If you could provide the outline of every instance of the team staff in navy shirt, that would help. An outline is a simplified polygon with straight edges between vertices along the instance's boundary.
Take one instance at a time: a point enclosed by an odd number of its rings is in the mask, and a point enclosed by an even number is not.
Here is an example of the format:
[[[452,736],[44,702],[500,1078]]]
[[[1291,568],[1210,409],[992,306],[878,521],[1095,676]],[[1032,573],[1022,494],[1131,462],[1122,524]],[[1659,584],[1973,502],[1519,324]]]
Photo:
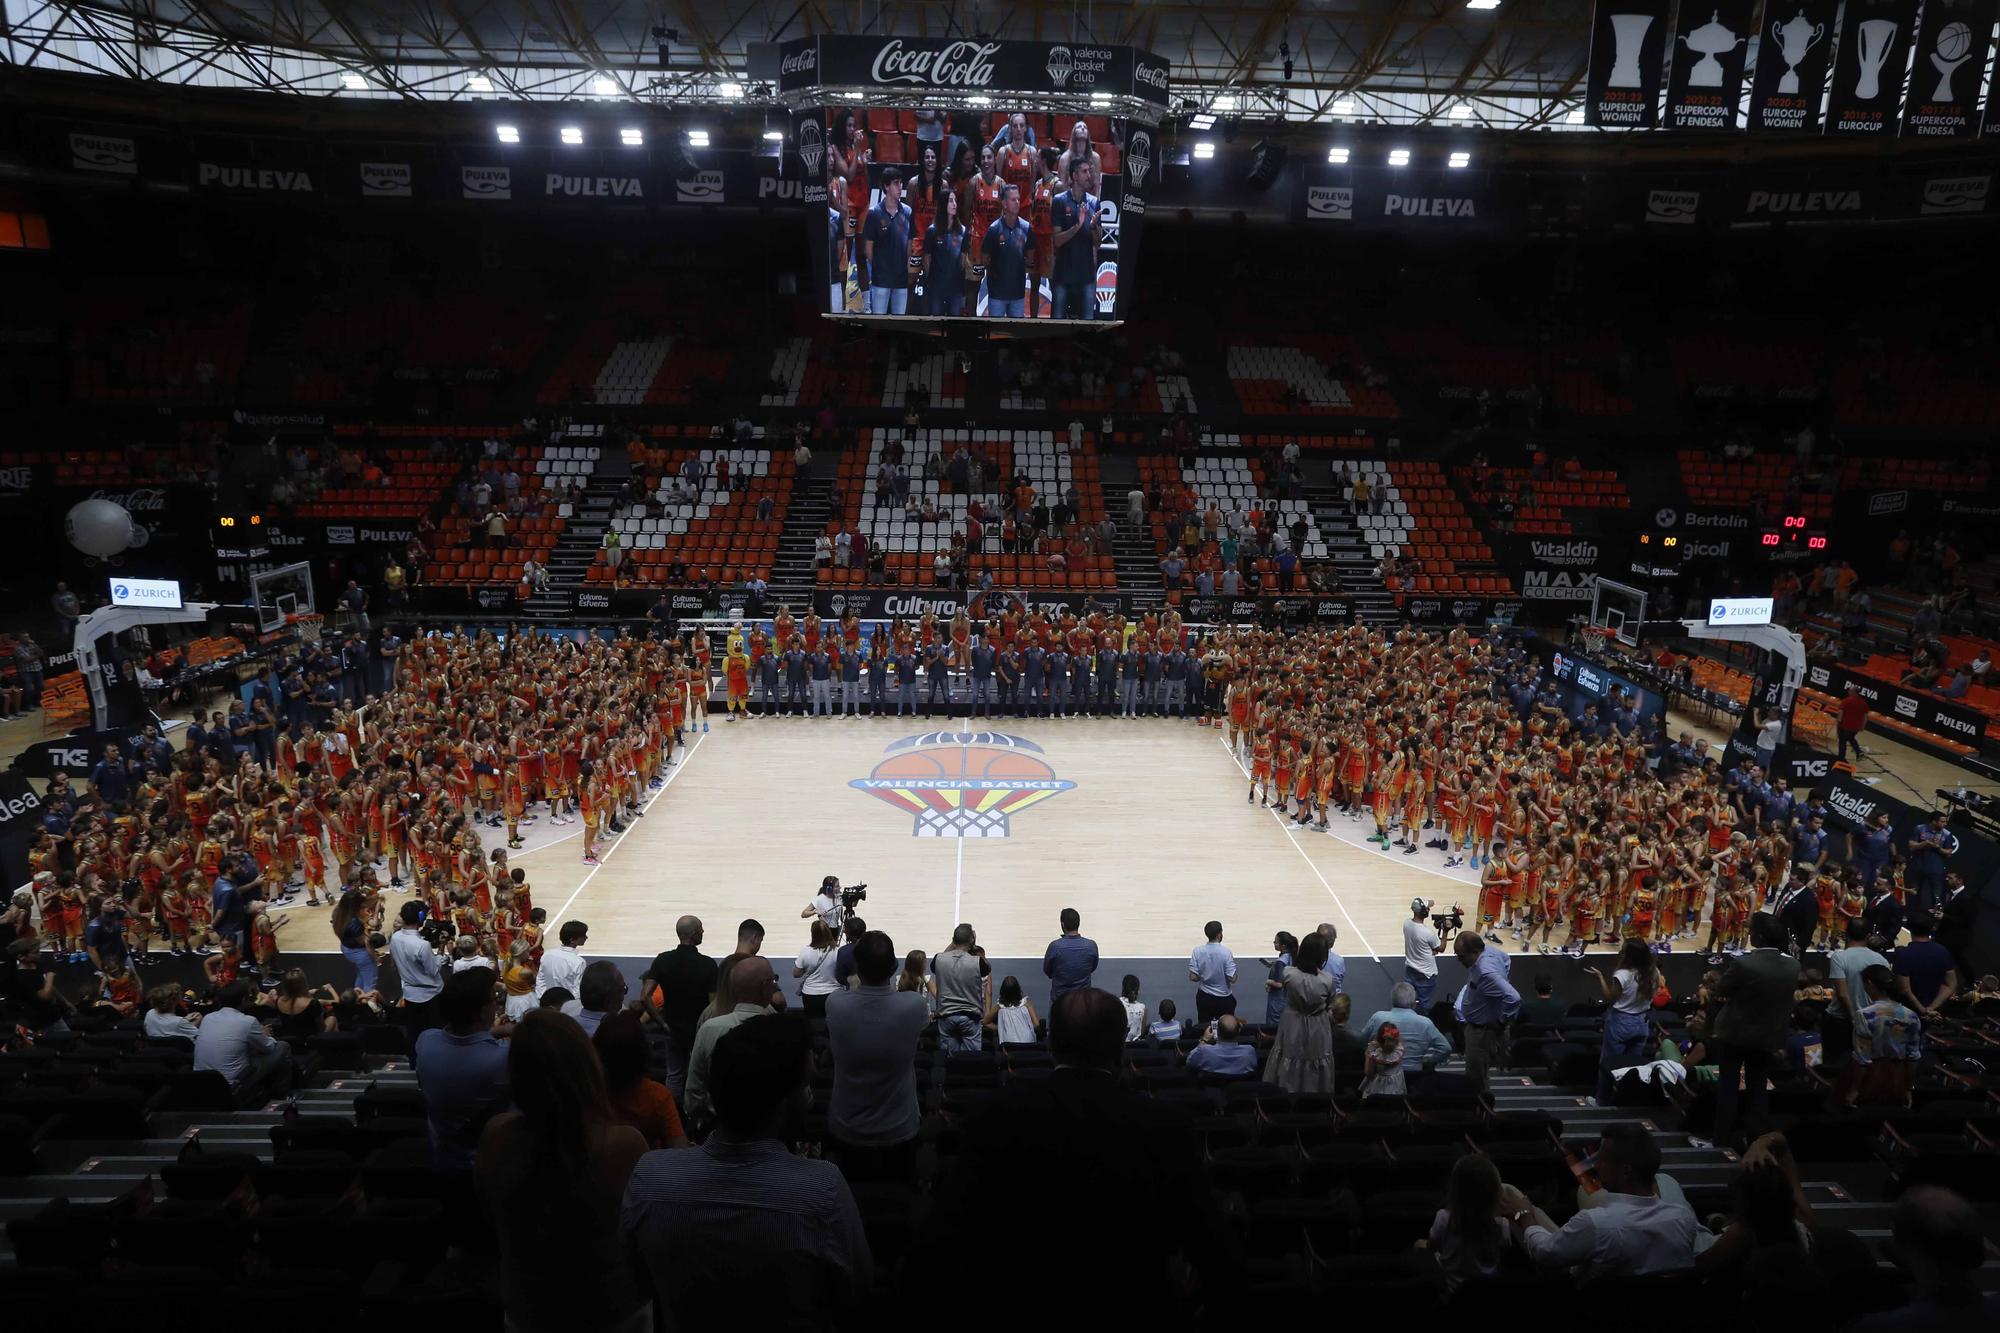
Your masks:
[[[981,250],[987,267],[988,315],[995,318],[1021,318],[1025,316],[1028,256],[1032,245],[1031,227],[1020,215],[1020,192],[1018,186],[1009,183],[1002,191],[1002,214],[987,230]]]
[[[900,172],[892,168],[882,175],[880,204],[870,210],[861,235],[864,267],[868,282],[867,311],[872,314],[906,315],[909,281],[909,260],[913,227],[913,212],[901,201],[902,179]]]
[[[937,216],[925,234],[922,258],[922,273],[928,312],[935,316],[954,317],[962,314],[969,267],[966,251],[970,233],[959,216],[959,196],[955,190],[946,190],[939,193]]]
[[[1097,247],[1101,239],[1100,203],[1088,193],[1090,166],[1088,159],[1076,158],[1068,164],[1068,188],[1051,201],[1051,221],[1055,254],[1051,275],[1052,317],[1082,319],[1091,317],[1091,294],[1094,284]]]

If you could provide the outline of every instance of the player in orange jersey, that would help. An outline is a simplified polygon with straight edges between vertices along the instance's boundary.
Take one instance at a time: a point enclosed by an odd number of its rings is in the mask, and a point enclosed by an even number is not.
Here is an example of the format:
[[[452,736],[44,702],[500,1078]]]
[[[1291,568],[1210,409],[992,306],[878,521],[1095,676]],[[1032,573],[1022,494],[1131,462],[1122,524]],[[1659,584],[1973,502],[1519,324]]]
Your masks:
[[[1053,163],[1058,153],[1052,146],[1041,154],[1041,167],[1030,189],[1022,191],[1028,203],[1031,238],[1027,313],[1030,318],[1052,315],[1053,293],[1046,289],[1053,272],[1054,238],[1051,203],[1058,189]]]
[[[1246,800],[1256,802],[1262,799],[1262,803],[1268,804],[1273,770],[1273,755],[1274,743],[1269,733],[1261,729],[1252,734],[1250,744],[1252,762],[1249,791]]]

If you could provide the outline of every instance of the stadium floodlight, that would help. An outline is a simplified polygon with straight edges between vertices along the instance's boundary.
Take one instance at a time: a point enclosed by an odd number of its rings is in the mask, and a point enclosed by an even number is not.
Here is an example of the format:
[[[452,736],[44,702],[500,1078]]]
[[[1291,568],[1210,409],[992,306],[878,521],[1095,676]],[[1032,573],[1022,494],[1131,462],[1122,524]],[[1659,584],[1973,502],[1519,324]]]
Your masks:
[[[642,129],[635,127],[626,127],[621,129],[620,137],[622,144],[629,146],[644,146],[644,135]]]
[[[1092,92],[1090,100],[1093,105],[1108,105],[1112,99],[1112,95],[1107,92]]]
[[[593,79],[592,88],[594,94],[600,97],[612,97],[618,95],[621,90],[619,84],[608,76],[600,75]]]
[[[1473,109],[1469,103],[1461,101],[1453,105],[1448,114],[1449,118],[1455,120],[1463,120],[1471,118],[1473,114]]]
[[[745,90],[742,84],[733,81],[718,83],[716,90],[719,97],[725,100],[741,100],[745,95]]]
[[[1389,152],[1387,160],[1388,165],[1394,167],[1408,166],[1411,157],[1410,150],[1403,148],[1396,148]]]
[[[1216,96],[1213,102],[1213,109],[1220,111],[1236,111],[1239,107],[1239,100],[1237,96],[1228,94]]]
[[[560,138],[562,143],[574,146],[584,144],[584,135],[582,129],[576,126],[565,126],[560,129]]]
[[[1216,117],[1209,113],[1198,113],[1189,118],[1189,128],[1196,130],[1205,130],[1212,129],[1216,122]]]
[[[515,126],[508,124],[501,124],[496,127],[497,136],[500,142],[506,144],[518,144],[520,140],[519,130]]]
[[[966,100],[969,105],[978,106],[988,106],[992,105],[992,97],[982,94],[968,96]]]
[[[710,144],[710,136],[708,131],[704,129],[689,129],[686,133],[687,142],[691,146],[697,148],[708,148]]]
[[[1454,169],[1463,169],[1469,167],[1471,159],[1470,153],[1466,151],[1452,151],[1448,159],[1448,167]]]
[[[349,90],[365,90],[368,86],[366,79],[361,75],[351,71],[340,74],[340,80],[343,87]]]
[[[1353,98],[1347,97],[1341,97],[1334,102],[1332,108],[1332,114],[1338,116],[1353,116],[1356,111],[1356,104]]]
[[[1215,144],[1210,141],[1202,141],[1196,143],[1193,148],[1193,157],[1198,160],[1208,160],[1213,158],[1215,154]]]
[[[773,129],[764,131],[762,135],[763,142],[782,143],[784,139],[784,132]]]
[[[1327,159],[1328,163],[1334,165],[1346,165],[1350,159],[1350,148],[1337,146],[1329,149]]]
[[[1585,111],[1583,107],[1579,106],[1570,110],[1566,118],[1568,123],[1573,124],[1582,124],[1585,120]]]
[[[1487,11],[1498,9],[1502,0],[1467,0],[1467,8],[1472,10]]]
[[[468,74],[466,82],[466,90],[474,93],[489,94],[494,92],[494,86],[490,78],[483,73],[475,73]]]

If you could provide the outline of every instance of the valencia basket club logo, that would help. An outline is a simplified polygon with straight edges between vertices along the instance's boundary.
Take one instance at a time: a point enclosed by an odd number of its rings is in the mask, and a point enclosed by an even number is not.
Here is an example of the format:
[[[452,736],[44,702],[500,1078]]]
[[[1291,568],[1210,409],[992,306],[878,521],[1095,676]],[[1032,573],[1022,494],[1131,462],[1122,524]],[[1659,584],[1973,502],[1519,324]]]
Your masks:
[[[913,816],[913,837],[1009,837],[1011,816],[1076,786],[1056,777],[1036,744],[1019,737],[997,732],[942,732],[908,736],[891,744],[868,777],[852,780],[849,785]]]

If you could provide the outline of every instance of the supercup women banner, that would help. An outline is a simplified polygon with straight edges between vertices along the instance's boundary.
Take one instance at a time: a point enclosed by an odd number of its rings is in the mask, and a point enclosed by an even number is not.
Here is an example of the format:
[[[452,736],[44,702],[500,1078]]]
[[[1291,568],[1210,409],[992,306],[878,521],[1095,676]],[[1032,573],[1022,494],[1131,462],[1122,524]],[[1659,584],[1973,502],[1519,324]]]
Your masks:
[[[1830,92],[1826,132],[1831,135],[1893,137],[1896,133],[1916,7],[1915,0],[1846,0]]]
[[[1598,0],[1594,18],[1586,88],[1586,121],[1598,127],[1647,128],[1655,126],[1668,24],[1669,0]]]

